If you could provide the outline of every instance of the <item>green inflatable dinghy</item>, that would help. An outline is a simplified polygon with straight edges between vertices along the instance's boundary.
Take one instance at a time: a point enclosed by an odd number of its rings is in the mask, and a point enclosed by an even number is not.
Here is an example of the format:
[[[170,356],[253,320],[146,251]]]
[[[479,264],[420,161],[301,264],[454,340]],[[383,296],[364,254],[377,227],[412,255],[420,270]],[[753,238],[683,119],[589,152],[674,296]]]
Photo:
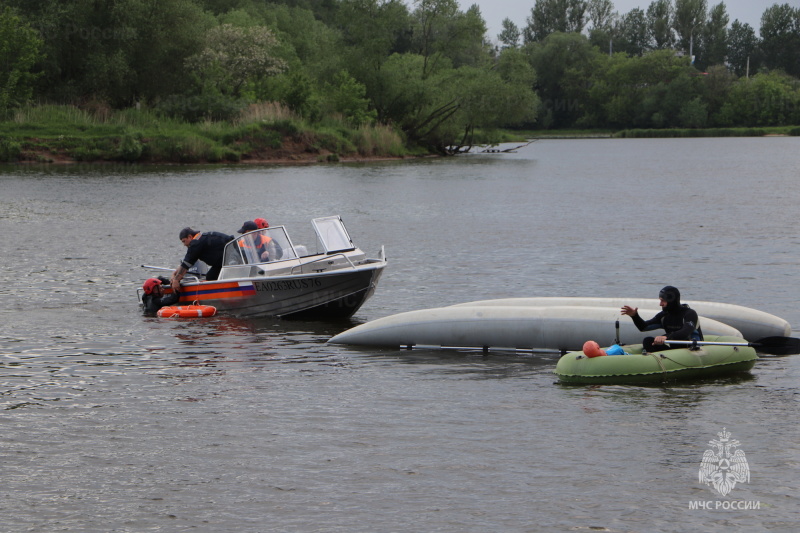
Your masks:
[[[626,354],[588,357],[583,351],[568,352],[559,359],[555,371],[562,383],[599,384],[657,383],[667,381],[693,379],[718,376],[751,370],[758,358],[756,350],[741,338],[725,336],[706,336],[705,343],[678,349],[644,353],[642,344],[622,346]]]

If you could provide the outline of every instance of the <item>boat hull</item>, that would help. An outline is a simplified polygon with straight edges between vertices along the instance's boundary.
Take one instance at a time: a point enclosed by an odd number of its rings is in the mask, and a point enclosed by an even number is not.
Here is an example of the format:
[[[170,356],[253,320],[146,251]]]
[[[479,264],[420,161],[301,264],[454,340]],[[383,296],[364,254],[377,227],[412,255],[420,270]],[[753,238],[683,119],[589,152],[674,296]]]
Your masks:
[[[554,371],[561,383],[588,384],[628,384],[661,383],[668,381],[687,380],[721,376],[748,371],[753,368],[758,358],[756,351],[750,346],[701,345],[694,349],[674,349],[661,352],[643,353],[642,344],[623,347],[628,354],[588,358],[580,351],[569,352],[560,358]],[[706,340],[721,342],[743,343],[745,339],[728,336],[710,336]]]
[[[533,307],[529,306],[451,306],[402,313],[378,319],[352,328],[331,338],[329,343],[394,347],[421,345],[441,347],[546,350],[566,351],[580,349],[586,340],[594,339],[607,344],[613,344],[617,333],[615,325],[619,316],[619,308],[568,306]],[[646,334],[638,331],[630,319],[619,321],[620,343],[641,343]],[[717,335],[741,336],[736,329],[711,319],[701,318],[704,330]]]
[[[729,325],[741,332],[745,339],[752,341],[771,336],[791,336],[791,326],[786,320],[768,313],[742,306],[717,302],[699,301],[688,301],[689,305],[700,315]],[[510,298],[478,301],[456,304],[455,307],[462,306],[472,307],[479,306],[531,306],[535,307],[556,306],[615,307],[619,309],[623,304],[638,307],[642,316],[647,319],[660,311],[657,300],[640,298],[560,297],[531,297],[529,298]],[[706,334],[705,325],[701,322],[701,326]]]
[[[196,302],[217,307],[221,311],[237,316],[246,317],[274,316],[286,318],[331,319],[346,318],[353,315],[373,293],[385,266],[386,262],[376,262],[353,269],[331,271],[305,276],[299,276],[229,279],[205,282],[185,283],[181,289],[180,303]]]

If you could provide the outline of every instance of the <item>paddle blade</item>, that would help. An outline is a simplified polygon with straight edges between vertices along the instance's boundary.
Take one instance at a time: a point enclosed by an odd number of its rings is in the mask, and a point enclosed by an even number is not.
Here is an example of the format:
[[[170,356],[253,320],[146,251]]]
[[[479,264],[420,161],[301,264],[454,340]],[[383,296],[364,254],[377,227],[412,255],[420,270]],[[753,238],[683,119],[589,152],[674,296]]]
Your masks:
[[[758,351],[767,354],[778,355],[785,355],[800,354],[800,339],[796,338],[779,336],[775,336],[761,339],[750,344]]]

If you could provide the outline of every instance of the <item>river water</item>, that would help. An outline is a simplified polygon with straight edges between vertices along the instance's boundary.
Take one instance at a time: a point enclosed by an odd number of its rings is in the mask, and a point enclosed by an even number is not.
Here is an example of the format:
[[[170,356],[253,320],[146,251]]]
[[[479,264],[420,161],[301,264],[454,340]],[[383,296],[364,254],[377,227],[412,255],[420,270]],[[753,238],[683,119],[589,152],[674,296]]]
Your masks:
[[[553,531],[795,531],[800,510],[800,433],[797,428],[800,356],[762,358],[748,375],[665,386],[561,386],[554,379],[555,356],[549,354],[372,349],[325,344],[329,337],[359,323],[400,312],[479,299],[530,296],[654,297],[666,283],[680,287],[685,301],[709,300],[740,304],[782,316],[800,331],[797,282],[800,140],[792,138],[669,140],[541,140],[514,153],[465,155],[455,158],[309,166],[0,166],[0,303],[0,531],[418,532]],[[355,242],[373,256],[385,244],[389,263],[376,293],[349,322],[329,323],[215,318],[177,321],[142,316],[135,291],[149,274],[140,264],[176,267],[184,252],[177,235],[183,226],[234,233],[244,221],[261,216],[288,229],[296,243],[311,242],[311,217],[341,214]],[[698,479],[703,454],[724,427],[745,453],[751,477],[723,497]]]

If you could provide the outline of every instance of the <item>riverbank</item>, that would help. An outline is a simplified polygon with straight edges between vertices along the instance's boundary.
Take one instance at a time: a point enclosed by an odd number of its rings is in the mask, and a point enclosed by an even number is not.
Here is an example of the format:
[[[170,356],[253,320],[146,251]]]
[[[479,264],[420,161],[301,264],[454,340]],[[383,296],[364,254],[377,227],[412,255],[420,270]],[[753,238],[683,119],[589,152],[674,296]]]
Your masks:
[[[115,111],[106,108],[82,109],[72,106],[33,106],[16,112],[10,121],[0,122],[0,162],[64,164],[77,163],[127,163],[178,164],[230,163],[259,164],[301,164],[387,160],[431,156],[421,149],[413,150],[406,146],[401,133],[388,126],[375,124],[355,128],[340,120],[330,119],[320,124],[309,125],[282,106],[267,103],[251,106],[236,121],[213,121],[190,123],[145,110],[130,109]],[[800,136],[800,127],[784,127],[637,130],[509,130],[492,133],[491,138],[505,142],[524,142],[541,139],[735,137]],[[475,141],[482,142],[487,140],[478,133]]]
[[[139,163],[309,163],[403,158],[426,155],[408,150],[398,132],[387,126],[377,124],[355,127],[334,119],[312,127],[280,106],[261,105],[250,109],[234,122],[189,123],[142,110],[103,111],[78,109],[72,106],[37,106],[18,111],[11,120],[0,123],[0,162],[39,163],[116,162]]]

